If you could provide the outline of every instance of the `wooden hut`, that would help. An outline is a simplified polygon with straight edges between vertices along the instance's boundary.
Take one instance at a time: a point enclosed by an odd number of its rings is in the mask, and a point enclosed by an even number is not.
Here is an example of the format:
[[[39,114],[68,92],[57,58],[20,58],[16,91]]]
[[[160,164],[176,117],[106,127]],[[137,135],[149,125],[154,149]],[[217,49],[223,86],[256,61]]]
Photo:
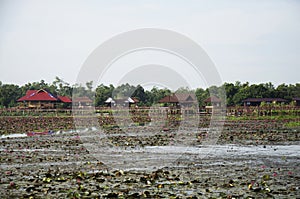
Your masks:
[[[190,93],[177,93],[170,95],[166,96],[158,101],[159,103],[163,103],[168,105],[169,106],[178,106],[180,105],[182,107],[189,107],[196,103],[197,103],[197,101],[195,95]]]
[[[79,108],[86,107],[92,107],[93,103],[93,102],[90,98],[86,96],[81,96],[83,97],[74,97],[73,100],[73,105]]]
[[[209,114],[213,112],[214,109],[222,107],[221,106],[222,100],[215,96],[212,96],[210,97],[205,100],[204,101],[205,105],[205,109],[206,113],[210,113]]]

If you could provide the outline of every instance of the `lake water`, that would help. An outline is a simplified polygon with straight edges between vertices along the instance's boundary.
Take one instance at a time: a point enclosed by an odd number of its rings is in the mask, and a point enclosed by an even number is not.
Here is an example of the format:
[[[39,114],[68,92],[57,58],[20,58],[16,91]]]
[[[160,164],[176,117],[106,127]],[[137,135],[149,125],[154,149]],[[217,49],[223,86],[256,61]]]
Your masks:
[[[201,145],[188,147],[186,146],[149,146],[133,148],[129,147],[109,147],[103,148],[96,146],[86,147],[91,152],[89,153],[109,166],[120,169],[147,169],[158,168],[166,166],[174,167],[174,166],[191,164],[195,166],[203,164],[219,164],[226,165],[259,164],[263,165],[284,164],[297,164],[300,160],[300,144],[295,142],[278,145],[237,145],[233,144],[215,145]],[[12,134],[10,135],[2,135],[1,139],[13,138],[18,139],[25,139],[21,137],[26,137],[26,134]],[[40,153],[49,152],[49,150],[36,148],[34,149],[28,149],[14,150],[19,151],[30,152],[35,151]],[[56,132],[55,137],[65,134],[67,139],[72,139],[75,135],[69,136],[68,134],[76,131]],[[65,151],[57,150],[52,150],[51,152],[57,154],[65,153]],[[52,139],[52,136],[40,136],[46,139]],[[90,143],[84,143],[85,147]],[[0,151],[4,151],[5,149],[0,148]],[[61,165],[65,163],[57,163]]]

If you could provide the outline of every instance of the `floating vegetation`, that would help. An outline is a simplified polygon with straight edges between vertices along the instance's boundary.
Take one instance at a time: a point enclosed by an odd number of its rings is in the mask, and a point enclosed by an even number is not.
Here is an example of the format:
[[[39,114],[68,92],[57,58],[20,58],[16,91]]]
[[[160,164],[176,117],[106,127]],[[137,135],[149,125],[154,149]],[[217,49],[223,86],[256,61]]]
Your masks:
[[[57,134],[51,136],[19,137],[3,138],[0,142],[0,198],[228,198],[296,198],[300,196],[300,166],[298,149],[299,143],[299,130],[286,127],[282,124],[271,121],[258,121],[230,121],[225,124],[224,131],[221,136],[219,142],[207,156],[200,158],[191,158],[186,154],[168,167],[152,169],[139,170],[132,168],[122,170],[107,167],[104,161],[99,160],[89,153],[83,144],[80,132],[73,132]],[[172,127],[167,131],[146,136],[137,137],[133,134],[125,136],[120,133],[118,129],[114,128],[108,131],[111,143],[126,147],[138,147],[153,148],[159,143],[158,151],[168,147],[171,156],[172,151],[169,145],[174,136]],[[199,133],[191,132],[191,136],[200,141],[191,146],[192,155],[196,149],[207,150],[201,146],[201,139],[206,136],[206,130],[202,129]]]

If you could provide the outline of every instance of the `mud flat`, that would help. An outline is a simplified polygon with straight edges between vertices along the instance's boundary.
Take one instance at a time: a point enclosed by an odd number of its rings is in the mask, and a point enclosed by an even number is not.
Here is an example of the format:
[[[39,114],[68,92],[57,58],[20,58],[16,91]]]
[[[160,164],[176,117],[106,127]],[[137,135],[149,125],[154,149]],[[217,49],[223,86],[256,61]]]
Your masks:
[[[138,149],[158,157],[160,153],[165,153],[176,161],[164,167],[153,168],[147,165],[143,168],[131,166],[126,169],[118,169],[117,165],[112,165],[98,159],[94,151],[88,150],[86,141],[94,139],[83,139],[84,133],[71,132],[44,136],[22,137],[15,136],[0,138],[0,168],[1,172],[0,191],[0,198],[300,198],[300,150],[298,137],[299,131],[295,129],[283,129],[277,128],[276,132],[270,131],[269,137],[262,131],[256,130],[250,134],[236,132],[237,127],[233,126],[226,128],[216,145],[201,145],[201,136],[206,135],[203,129],[203,135],[190,133],[194,139],[199,141],[188,147],[173,146],[169,144],[174,137],[172,129],[168,132],[152,134],[137,138],[134,133],[125,136],[116,129],[109,133],[114,136],[108,136],[113,147],[120,147],[125,150],[134,151],[138,145]],[[128,156],[120,156],[118,161],[124,161]],[[106,153],[100,149],[96,153]]]

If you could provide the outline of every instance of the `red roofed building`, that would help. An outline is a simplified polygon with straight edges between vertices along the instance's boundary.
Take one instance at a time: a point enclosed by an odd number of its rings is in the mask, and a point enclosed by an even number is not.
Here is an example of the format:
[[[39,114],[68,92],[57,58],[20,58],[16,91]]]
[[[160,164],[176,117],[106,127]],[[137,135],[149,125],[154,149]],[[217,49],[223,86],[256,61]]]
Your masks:
[[[19,102],[21,107],[32,108],[57,108],[55,107],[59,104],[66,104],[70,105],[72,101],[71,100],[69,97],[63,96],[57,96],[46,90],[42,89],[38,90],[28,90],[26,93],[26,95],[18,99],[17,102]]]
[[[69,97],[65,96],[58,96],[59,100],[63,102],[64,103],[72,103],[72,101]]]

